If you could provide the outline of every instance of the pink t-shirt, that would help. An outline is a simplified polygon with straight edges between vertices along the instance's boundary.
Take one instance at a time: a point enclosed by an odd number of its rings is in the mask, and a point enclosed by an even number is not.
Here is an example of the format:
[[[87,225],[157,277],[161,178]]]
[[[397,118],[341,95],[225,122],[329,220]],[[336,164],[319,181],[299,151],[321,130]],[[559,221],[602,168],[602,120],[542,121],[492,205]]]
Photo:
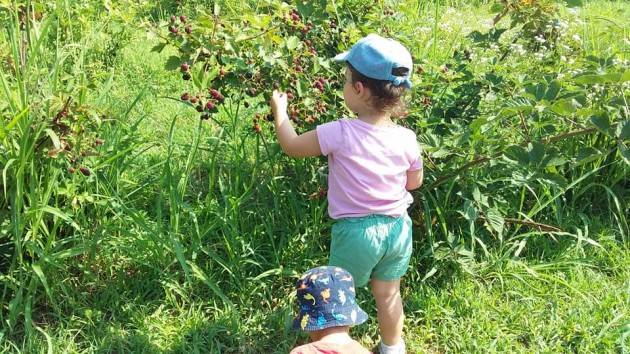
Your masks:
[[[385,126],[376,126],[357,119],[341,119],[318,126],[316,131],[322,153],[328,156],[329,169],[328,182],[328,211],[331,218],[358,217],[373,214],[396,216],[403,215],[413,200],[412,196],[405,188],[407,180],[406,172],[420,170],[423,166],[419,148],[414,131],[397,125]]]

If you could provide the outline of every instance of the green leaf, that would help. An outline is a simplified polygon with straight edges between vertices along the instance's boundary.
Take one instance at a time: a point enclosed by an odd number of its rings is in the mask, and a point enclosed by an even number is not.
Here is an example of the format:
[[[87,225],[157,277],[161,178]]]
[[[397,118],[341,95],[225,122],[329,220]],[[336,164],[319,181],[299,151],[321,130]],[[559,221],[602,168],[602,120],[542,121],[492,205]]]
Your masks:
[[[610,124],[608,116],[605,112],[600,112],[602,113],[592,115],[590,118],[591,123],[593,123],[598,130],[603,133],[608,134],[610,133]]]
[[[493,3],[490,9],[491,13],[499,13],[503,11],[505,7],[501,3],[497,2],[496,2],[494,3]]]
[[[565,2],[567,5],[567,7],[579,7],[583,6],[583,1],[581,0],[565,0]]]
[[[619,139],[624,140],[630,139],[630,120],[626,120],[619,122],[617,126],[616,135]]]
[[[544,99],[548,101],[553,101],[557,96],[560,90],[561,86],[560,82],[558,80],[554,80],[549,83],[546,93],[545,91]]]
[[[45,276],[39,264],[37,263],[32,263],[32,268],[35,273],[41,282],[45,289],[45,291],[49,298],[52,300],[52,295]]]
[[[529,162],[532,164],[537,165],[541,162],[543,158],[545,153],[545,149],[544,145],[539,142],[533,142],[528,145],[528,154]]]
[[[569,115],[577,111],[577,108],[581,107],[580,103],[574,99],[565,99],[558,101],[552,105],[549,109],[555,113],[559,115]]]
[[[161,53],[165,47],[167,43],[165,41],[164,43],[160,43],[154,46],[151,50],[151,52],[154,52]]]
[[[293,50],[297,48],[300,42],[299,38],[295,36],[290,36],[286,41],[286,45],[287,49],[292,51]]]
[[[459,211],[464,217],[464,218],[470,222],[471,222],[475,221],[478,217],[478,212],[471,201],[470,200],[466,200],[464,204],[464,206],[463,211]]]
[[[576,76],[572,79],[577,83],[582,84],[597,84],[612,83],[616,83],[621,81],[623,77],[621,73],[607,73],[603,74],[584,74]],[[625,76],[625,72],[623,75]]]
[[[22,118],[26,116],[28,112],[30,107],[27,107],[24,109],[13,118],[11,120],[6,126],[6,127],[2,126],[3,122],[4,121],[0,120],[0,139],[4,139],[6,135]]]
[[[596,160],[604,155],[602,152],[592,147],[582,147],[578,152],[576,158],[577,161],[576,164],[579,165],[585,164]]]
[[[487,222],[491,229],[495,231],[501,236],[503,231],[504,226],[504,222],[505,222],[503,217],[498,209],[493,207],[493,208],[488,209],[486,214]]]
[[[181,64],[181,60],[180,57],[176,56],[170,56],[166,62],[165,65],[165,69],[171,71],[173,71],[179,69]]]
[[[620,144],[619,150],[622,157],[627,164],[630,165],[630,148],[627,147],[622,144]]]
[[[529,162],[529,155],[527,151],[522,147],[518,145],[510,145],[503,154],[509,159],[515,161],[522,165],[527,165]]]
[[[57,134],[51,129],[45,129],[45,131],[50,138],[53,144],[55,149],[59,150],[61,147],[60,140]]]

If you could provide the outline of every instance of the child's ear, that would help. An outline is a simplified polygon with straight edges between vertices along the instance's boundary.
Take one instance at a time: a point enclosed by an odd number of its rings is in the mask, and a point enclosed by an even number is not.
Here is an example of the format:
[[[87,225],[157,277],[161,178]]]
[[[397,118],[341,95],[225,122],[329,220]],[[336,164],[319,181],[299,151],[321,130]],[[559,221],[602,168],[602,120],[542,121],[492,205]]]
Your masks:
[[[365,88],[365,87],[361,81],[356,81],[353,85],[353,87],[355,91],[358,95],[360,95],[364,92]]]

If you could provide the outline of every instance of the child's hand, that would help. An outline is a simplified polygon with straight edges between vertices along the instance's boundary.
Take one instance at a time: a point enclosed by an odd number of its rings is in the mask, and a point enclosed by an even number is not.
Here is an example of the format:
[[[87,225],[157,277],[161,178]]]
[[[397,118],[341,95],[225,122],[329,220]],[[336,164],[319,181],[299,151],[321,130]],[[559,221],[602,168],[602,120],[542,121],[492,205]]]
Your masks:
[[[277,117],[279,113],[286,112],[288,105],[288,101],[287,96],[286,94],[282,92],[282,93],[277,90],[274,90],[272,94],[271,102],[270,103],[274,116]]]

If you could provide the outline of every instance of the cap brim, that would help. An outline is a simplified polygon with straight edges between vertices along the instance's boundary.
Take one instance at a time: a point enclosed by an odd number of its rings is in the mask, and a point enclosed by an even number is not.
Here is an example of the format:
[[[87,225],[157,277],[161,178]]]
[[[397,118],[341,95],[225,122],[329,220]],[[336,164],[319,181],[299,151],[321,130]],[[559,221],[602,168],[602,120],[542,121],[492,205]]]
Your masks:
[[[349,54],[349,51],[347,51],[342,53],[341,53],[337,55],[333,58],[333,60],[339,62],[346,61]]]

